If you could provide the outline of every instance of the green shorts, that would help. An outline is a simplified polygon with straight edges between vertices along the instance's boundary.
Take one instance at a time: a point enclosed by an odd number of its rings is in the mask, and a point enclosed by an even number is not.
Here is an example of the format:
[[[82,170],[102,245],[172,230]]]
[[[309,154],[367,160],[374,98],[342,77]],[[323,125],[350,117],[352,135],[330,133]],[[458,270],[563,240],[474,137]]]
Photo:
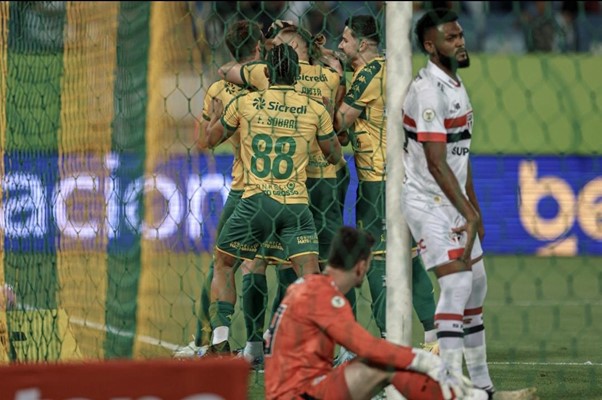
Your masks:
[[[226,222],[218,238],[216,247],[221,251],[236,257],[251,260],[259,253],[260,245],[277,255],[279,249],[269,249],[268,242],[279,242],[282,247],[282,258],[283,262],[293,257],[305,254],[318,254],[318,240],[312,215],[307,204],[292,204],[284,205],[266,195],[261,193],[240,200],[231,216]]]
[[[232,214],[237,204],[240,200],[244,191],[245,190],[230,190],[229,194],[219,219],[218,226],[216,232],[216,234],[218,237],[223,227]]]
[[[343,224],[343,208],[346,194],[349,183],[349,176],[348,167],[346,166],[337,172],[337,178],[307,178],[306,185],[309,193],[310,201],[310,210],[312,214],[316,228],[319,244],[319,257],[321,263],[327,261],[331,243],[333,238],[337,231]]]
[[[385,201],[386,195],[386,182],[372,182],[360,181],[357,189],[356,212],[356,224],[358,228],[363,229],[371,233],[375,240],[373,248],[373,254],[382,254],[386,253],[386,219],[385,215],[386,205]]]

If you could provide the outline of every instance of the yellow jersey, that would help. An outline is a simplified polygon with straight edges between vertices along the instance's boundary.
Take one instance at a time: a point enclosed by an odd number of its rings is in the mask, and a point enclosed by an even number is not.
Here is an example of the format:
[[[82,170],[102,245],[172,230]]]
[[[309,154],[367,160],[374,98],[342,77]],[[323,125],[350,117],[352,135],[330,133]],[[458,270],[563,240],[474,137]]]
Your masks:
[[[297,92],[308,96],[320,103],[324,103],[322,97],[326,97],[330,99],[332,105],[334,105],[337,91],[341,82],[341,78],[337,71],[328,66],[318,65],[313,65],[305,61],[299,61],[300,74],[297,78],[295,89]],[[328,163],[317,143],[318,142],[314,142],[310,149],[310,158],[306,172],[309,178],[336,178],[336,171],[345,165],[344,162],[334,165]],[[266,75],[257,73],[259,63],[245,64],[241,70],[241,75],[245,83],[251,87],[264,87],[268,81]]]
[[[307,96],[297,93],[292,86],[282,85],[275,85],[264,91],[253,92],[235,97],[226,107],[222,119],[222,124],[230,131],[240,129],[241,158],[244,170],[244,198],[263,192],[282,204],[308,204],[308,196],[305,184],[307,179],[306,170],[309,160],[309,150],[315,140],[326,140],[335,136],[331,118],[324,105],[315,101]]]
[[[266,75],[267,62],[263,61],[253,61],[255,62],[250,62],[243,65],[240,72],[241,73],[241,77],[244,87],[247,87],[251,90],[266,90],[269,86],[269,81]]]
[[[221,100],[223,104],[227,104],[237,95],[248,92],[242,87],[222,79],[212,84],[208,89],[204,98],[202,116],[205,120],[210,121],[210,114],[212,98],[217,98]],[[244,186],[243,179],[243,168],[240,156],[239,131],[236,131],[233,136],[228,139],[228,141],[232,146],[234,157],[232,167],[232,177],[231,190],[243,190]]]
[[[354,72],[351,85],[343,100],[349,106],[362,111],[348,132],[354,152],[354,158],[359,181],[385,181],[386,147],[386,113],[385,109],[386,87],[386,65],[384,57],[376,57],[361,68]]]

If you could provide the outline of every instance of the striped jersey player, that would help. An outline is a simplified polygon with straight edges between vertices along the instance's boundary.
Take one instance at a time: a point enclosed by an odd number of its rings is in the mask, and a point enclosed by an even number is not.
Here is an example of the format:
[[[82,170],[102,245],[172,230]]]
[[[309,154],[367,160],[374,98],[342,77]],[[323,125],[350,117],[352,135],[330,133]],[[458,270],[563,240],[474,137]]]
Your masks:
[[[440,294],[435,313],[436,328],[441,357],[457,373],[461,372],[464,359],[472,382],[493,397],[494,387],[490,377],[486,359],[485,330],[483,322],[483,306],[487,291],[487,280],[483,261],[481,243],[484,233],[479,204],[475,193],[471,172],[470,155],[473,121],[473,110],[463,82],[456,70],[470,66],[469,56],[465,47],[464,32],[455,12],[445,9],[435,9],[424,14],[416,23],[415,32],[420,49],[429,56],[429,60],[410,85],[403,106],[403,125],[406,136],[404,162],[406,174],[402,194],[402,208],[413,237],[420,245],[421,253],[426,269],[434,272],[440,287]]]

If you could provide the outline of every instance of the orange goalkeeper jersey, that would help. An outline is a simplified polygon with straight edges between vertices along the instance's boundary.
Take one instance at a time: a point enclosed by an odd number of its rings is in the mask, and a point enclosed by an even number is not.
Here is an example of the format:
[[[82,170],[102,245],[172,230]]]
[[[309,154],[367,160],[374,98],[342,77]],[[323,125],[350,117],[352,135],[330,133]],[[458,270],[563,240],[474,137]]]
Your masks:
[[[266,343],[265,376],[266,399],[291,399],[304,393],[304,388],[321,381],[333,368],[334,349],[337,343],[352,351],[360,357],[368,359],[377,364],[390,366],[396,369],[406,369],[414,357],[410,347],[399,346],[385,340],[376,338],[355,321],[350,304],[328,275],[310,275],[300,279],[290,287],[270,325],[270,335]]]

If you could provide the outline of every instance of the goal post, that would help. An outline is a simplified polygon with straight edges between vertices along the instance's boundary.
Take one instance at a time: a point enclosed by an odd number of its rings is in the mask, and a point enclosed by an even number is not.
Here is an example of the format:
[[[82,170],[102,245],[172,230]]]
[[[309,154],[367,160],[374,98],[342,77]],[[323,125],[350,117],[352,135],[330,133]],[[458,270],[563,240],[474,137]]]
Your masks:
[[[411,28],[412,18],[412,2],[386,2],[386,49],[387,67],[386,90],[387,118],[387,166],[386,209],[387,253],[386,259],[387,287],[387,338],[393,342],[410,346],[412,334],[411,257],[410,234],[401,212],[401,192],[404,173],[403,158],[403,134],[401,110],[406,91],[412,76],[412,52],[409,32]]]
[[[401,110],[407,87],[412,77],[412,53],[410,35],[412,20],[412,2],[397,2],[387,1],[386,6],[386,52],[387,66],[386,89],[387,121],[387,150],[386,221],[387,243],[386,268],[387,299],[386,303],[387,339],[398,344],[411,345],[412,333],[411,250],[409,230],[401,213],[401,192],[404,173],[403,158],[403,134]],[[390,385],[387,391],[387,399],[397,399],[404,398]]]

